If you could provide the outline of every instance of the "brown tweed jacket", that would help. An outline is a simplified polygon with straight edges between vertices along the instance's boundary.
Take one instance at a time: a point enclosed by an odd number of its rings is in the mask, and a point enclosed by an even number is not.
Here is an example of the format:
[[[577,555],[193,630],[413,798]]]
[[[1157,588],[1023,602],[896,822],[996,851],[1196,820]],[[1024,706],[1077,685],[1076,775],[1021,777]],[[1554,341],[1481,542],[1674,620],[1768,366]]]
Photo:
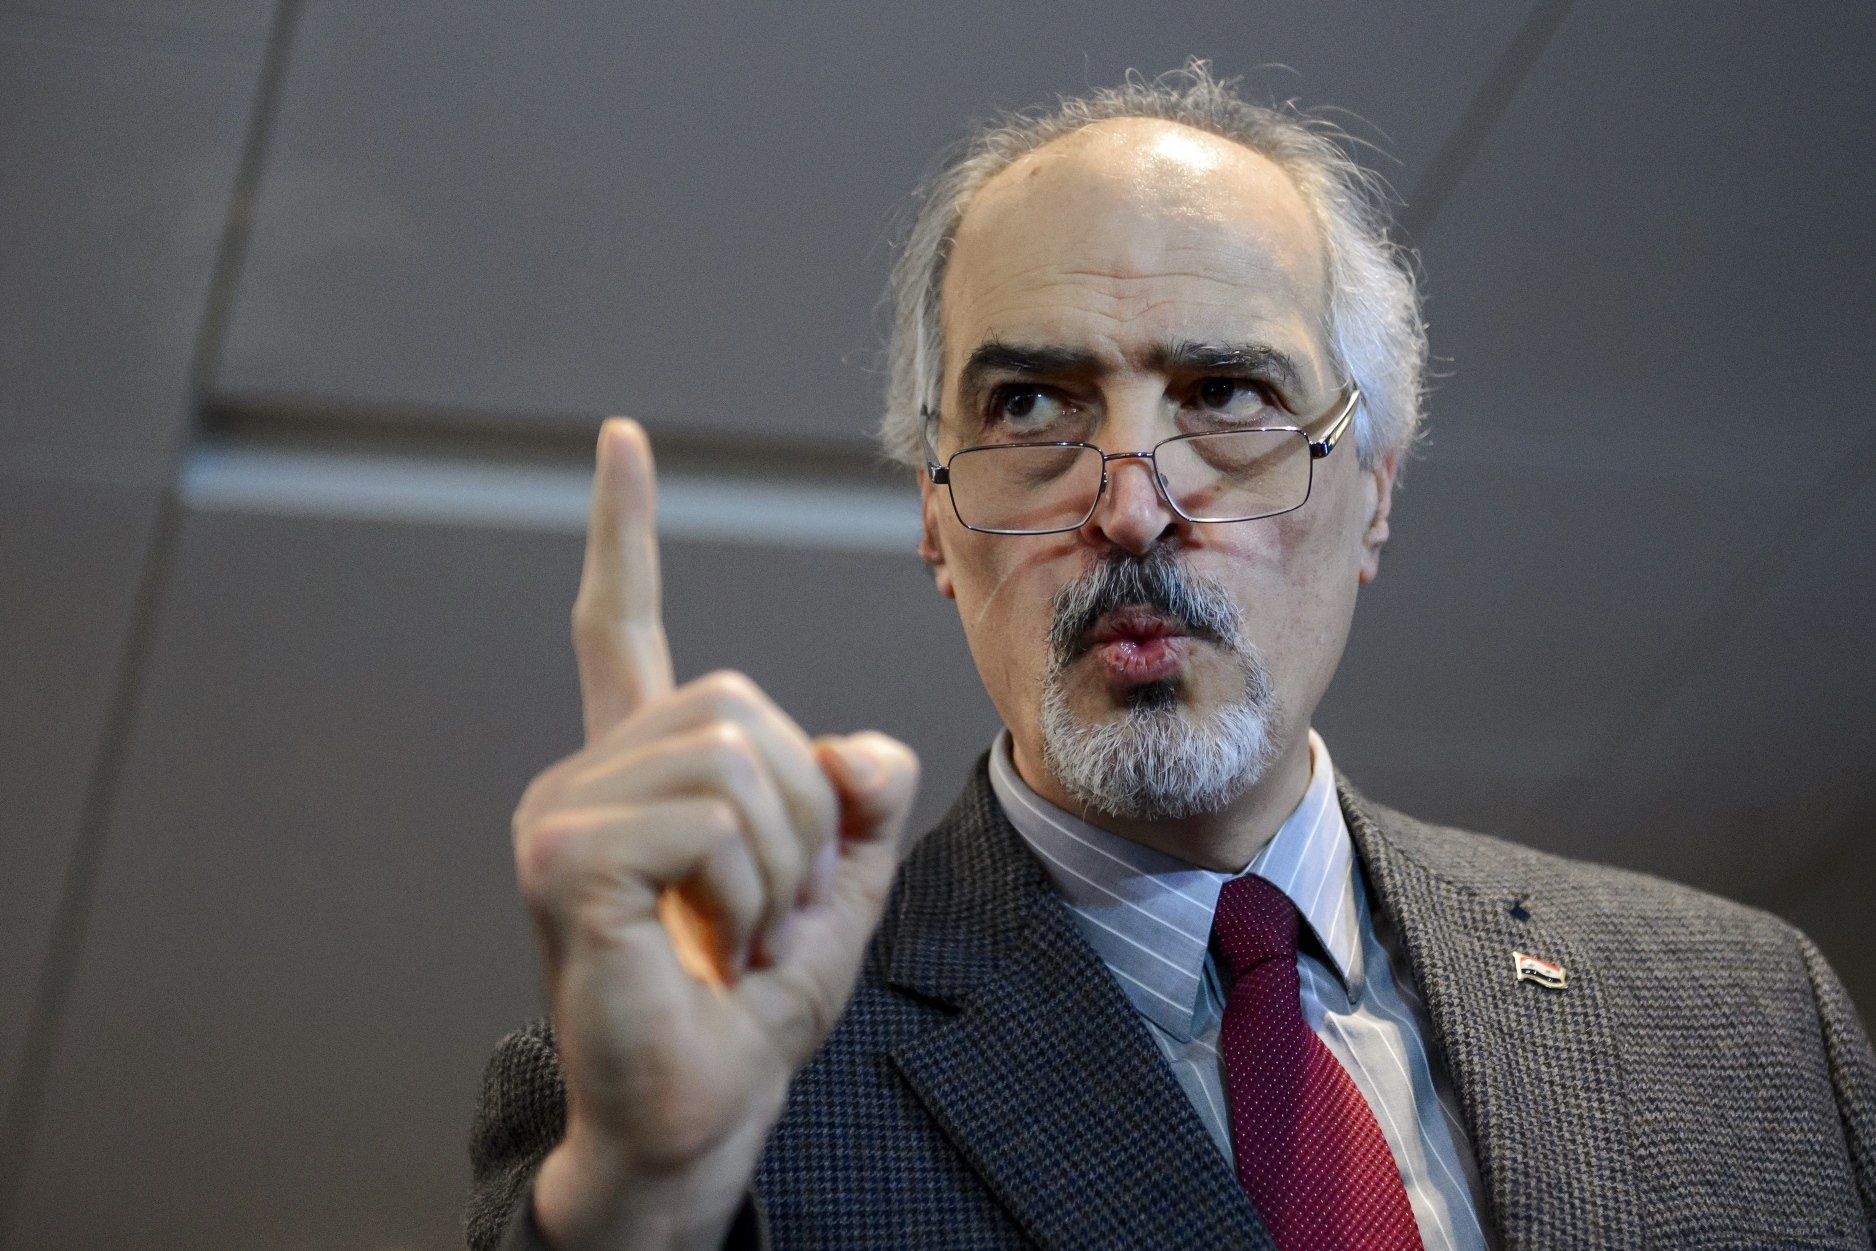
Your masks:
[[[1482,836],[1424,824],[1367,802],[1342,780],[1341,798],[1378,913],[1398,931],[1464,1111],[1487,1195],[1487,1225],[1505,1248],[1869,1248],[1876,1243],[1876,1055],[1837,979],[1805,936],[1772,916],[1650,877],[1560,859]],[[793,1088],[732,1241],[746,1246],[869,1248],[1270,1247],[1265,1230],[1130,1006],[1003,815],[981,765],[949,816],[907,859],[845,1015]],[[475,1182],[466,1222],[472,1248],[540,1246],[525,1204],[532,1173],[563,1130],[565,1097],[548,1028],[540,1022],[505,1039],[490,1063],[471,1143]],[[1514,949],[1566,967],[1568,988],[1555,991],[1515,977]]]

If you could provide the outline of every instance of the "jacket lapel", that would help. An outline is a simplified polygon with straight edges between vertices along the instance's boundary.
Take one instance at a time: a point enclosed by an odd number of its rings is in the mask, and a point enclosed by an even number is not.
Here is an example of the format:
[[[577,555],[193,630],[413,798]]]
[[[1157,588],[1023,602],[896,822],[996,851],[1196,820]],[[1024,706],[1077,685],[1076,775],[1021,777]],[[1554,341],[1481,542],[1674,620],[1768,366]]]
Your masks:
[[[952,1005],[957,1011],[894,1049],[893,1062],[934,1119],[1032,1241],[1047,1249],[1102,1245],[1270,1248],[1262,1224],[1169,1071],[1151,1037],[996,804],[981,767],[952,815],[905,866],[900,908],[891,920],[889,980],[902,990]]]
[[[1546,898],[1522,889],[1514,865],[1531,853],[1428,826],[1367,803],[1341,779],[1341,801],[1379,913],[1395,926],[1431,1019],[1434,1041],[1465,1111],[1473,1149],[1501,1242],[1508,1249],[1560,1245],[1637,1247],[1646,1243],[1632,1163],[1621,1057],[1589,935],[1549,924]],[[1518,978],[1513,952],[1522,952],[1564,969],[1568,980],[1560,991]]]

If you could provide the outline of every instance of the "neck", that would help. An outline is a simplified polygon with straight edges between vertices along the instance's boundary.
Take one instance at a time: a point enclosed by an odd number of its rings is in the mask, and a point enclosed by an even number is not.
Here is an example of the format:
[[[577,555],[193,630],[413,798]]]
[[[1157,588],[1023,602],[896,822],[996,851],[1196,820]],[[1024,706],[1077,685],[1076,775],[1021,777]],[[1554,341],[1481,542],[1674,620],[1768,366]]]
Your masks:
[[[1311,781],[1311,757],[1307,728],[1295,735],[1257,783],[1225,808],[1188,817],[1151,820],[1120,817],[1082,805],[1013,738],[1012,759],[1019,777],[1038,795],[1097,827],[1199,867],[1221,872],[1240,873],[1273,837],[1301,801]]]

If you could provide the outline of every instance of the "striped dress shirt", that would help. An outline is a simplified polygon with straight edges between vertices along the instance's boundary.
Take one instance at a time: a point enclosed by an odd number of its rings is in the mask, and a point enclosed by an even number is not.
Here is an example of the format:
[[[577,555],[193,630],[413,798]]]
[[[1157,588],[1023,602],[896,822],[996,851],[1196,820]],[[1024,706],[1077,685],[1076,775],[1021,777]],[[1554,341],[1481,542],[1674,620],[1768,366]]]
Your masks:
[[[1326,746],[1311,730],[1311,781],[1300,804],[1245,870],[1271,881],[1297,906],[1305,922],[1298,960],[1303,1016],[1364,1095],[1397,1162],[1426,1251],[1490,1247],[1481,1217],[1483,1191],[1450,1082],[1426,1046],[1430,1026],[1418,995],[1390,933],[1379,932],[1337,796]],[[1202,869],[1098,828],[1034,794],[1013,768],[1007,730],[991,752],[990,779],[997,798],[1135,1008],[1227,1161],[1232,1160],[1222,1061],[1216,1046],[1226,992],[1208,948],[1213,915],[1222,885],[1236,875]]]

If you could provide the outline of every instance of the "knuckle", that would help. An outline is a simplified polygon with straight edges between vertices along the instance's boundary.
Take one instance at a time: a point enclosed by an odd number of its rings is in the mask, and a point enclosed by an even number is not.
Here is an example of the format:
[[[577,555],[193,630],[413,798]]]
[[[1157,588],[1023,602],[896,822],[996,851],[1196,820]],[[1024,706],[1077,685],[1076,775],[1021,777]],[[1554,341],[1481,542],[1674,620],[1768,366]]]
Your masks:
[[[529,782],[518,803],[511,821],[512,834],[518,849],[523,841],[531,837],[534,829],[545,815],[551,813],[563,803],[568,785],[566,762],[562,761],[538,774]]]
[[[578,847],[591,827],[590,818],[577,810],[548,813],[526,821],[516,820],[515,852],[518,878],[524,894],[533,902],[546,902],[557,893],[557,886],[568,877],[568,862],[576,857]]]
[[[595,611],[582,612],[577,606],[572,617],[571,634],[575,655],[590,661],[616,650],[620,641],[620,633],[615,623],[608,620]]]
[[[723,799],[712,798],[698,801],[696,821],[700,833],[713,844],[713,854],[721,855],[730,853],[742,845],[743,823],[741,811],[732,803]]]
[[[518,831],[520,826],[532,819],[534,814],[550,809],[556,805],[565,789],[565,762],[549,767],[533,777],[522,794],[515,813],[514,820]]]
[[[889,773],[916,780],[920,770],[920,763],[916,754],[910,747],[896,739],[877,731],[864,731],[859,737],[864,738],[872,749],[880,755],[884,766]]]
[[[709,698],[712,709],[720,715],[728,716],[743,712],[756,705],[763,698],[760,689],[745,673],[731,669],[721,669],[708,674],[702,681]]]
[[[570,621],[575,638],[585,638],[604,628],[605,620],[597,600],[589,593],[582,591],[574,600],[570,613]]]
[[[620,604],[597,598],[577,598],[571,613],[571,630],[576,649],[587,649],[595,652],[624,650],[635,642],[641,642],[645,631],[644,623],[631,619]]]
[[[619,952],[625,949],[632,917],[629,911],[621,906],[617,891],[586,889],[579,892],[565,910],[566,928],[572,942],[590,952]]]
[[[759,767],[755,745],[744,728],[733,721],[716,721],[705,730],[705,747],[712,769],[722,781],[733,786],[753,784],[759,778]]]
[[[886,743],[890,745],[893,765],[900,773],[916,783],[921,773],[921,763],[919,757],[909,746],[892,739],[885,739]]]

